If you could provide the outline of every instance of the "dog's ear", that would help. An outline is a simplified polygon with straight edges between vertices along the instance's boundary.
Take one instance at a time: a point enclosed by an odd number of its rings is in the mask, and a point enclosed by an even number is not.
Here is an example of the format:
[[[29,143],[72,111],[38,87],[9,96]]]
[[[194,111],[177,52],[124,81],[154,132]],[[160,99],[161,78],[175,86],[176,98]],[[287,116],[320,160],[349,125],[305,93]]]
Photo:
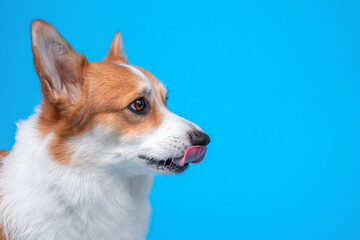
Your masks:
[[[31,29],[32,47],[35,69],[39,76],[43,93],[51,102],[55,103],[63,101],[73,101],[79,99],[81,96],[81,88],[82,82],[81,73],[87,61],[84,55],[79,55],[72,47],[59,33],[53,26],[42,20],[35,20],[32,24]]]
[[[105,56],[104,61],[111,61],[124,63],[128,63],[128,61],[124,48],[124,46],[121,34],[120,32],[116,32],[116,33],[113,39],[109,50],[106,57]]]

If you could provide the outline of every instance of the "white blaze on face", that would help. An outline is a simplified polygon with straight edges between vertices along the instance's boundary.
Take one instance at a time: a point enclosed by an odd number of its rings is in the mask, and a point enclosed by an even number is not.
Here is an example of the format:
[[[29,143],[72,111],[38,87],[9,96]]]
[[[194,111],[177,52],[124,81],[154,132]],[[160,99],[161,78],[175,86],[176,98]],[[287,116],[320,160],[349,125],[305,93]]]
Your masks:
[[[114,63],[120,66],[124,67],[130,70],[135,74],[140,77],[143,81],[143,87],[146,87],[150,89],[154,89],[153,88],[151,81],[145,76],[145,74],[138,69],[133,66],[132,66],[128,64],[118,63]]]

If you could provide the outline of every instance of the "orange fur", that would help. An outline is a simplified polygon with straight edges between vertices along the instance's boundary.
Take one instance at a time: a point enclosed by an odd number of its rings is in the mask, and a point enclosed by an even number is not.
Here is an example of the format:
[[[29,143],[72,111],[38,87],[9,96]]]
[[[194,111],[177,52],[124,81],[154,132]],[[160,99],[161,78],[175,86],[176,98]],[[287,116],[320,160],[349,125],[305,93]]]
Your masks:
[[[131,66],[133,66],[139,70],[149,79],[156,90],[155,93],[157,97],[157,98],[161,99],[164,105],[166,106],[167,89],[166,91],[166,89],[160,81],[152,74],[148,71],[140,67],[133,65]]]
[[[3,230],[3,229],[0,228],[0,240],[6,240],[6,236]]]
[[[143,94],[139,88],[143,79],[128,68],[115,63],[127,63],[127,59],[124,51],[120,32],[116,33],[106,57],[101,62],[89,62],[84,55],[79,55],[51,25],[43,21],[34,21],[32,25],[32,46],[35,68],[40,78],[43,99],[37,125],[43,138],[52,132],[53,136],[50,145],[50,153],[54,159],[64,163],[69,163],[72,158],[72,139],[83,134],[94,126],[103,126],[118,134],[129,138],[150,132],[158,127],[162,121],[163,116],[160,110],[159,101],[166,108],[166,89],[151,73],[139,67],[134,66],[144,74],[152,83],[155,97],[149,98],[150,112],[145,115],[137,115],[126,109],[128,105]],[[50,75],[43,57],[47,50],[53,45],[62,47],[61,55],[56,57],[53,63],[55,68],[50,73],[56,71],[58,75]],[[55,39],[50,45],[42,40],[45,36],[49,36]],[[54,78],[62,80],[61,84],[54,82]]]
[[[115,36],[112,41],[110,48],[107,55],[104,59],[104,61],[119,62],[123,63],[127,63],[127,57],[124,51],[122,41],[121,33],[119,32],[118,31],[115,35]]]
[[[190,129],[199,131],[197,126],[169,112],[166,108],[166,89],[156,77],[143,68],[129,64],[124,51],[120,33],[116,33],[107,55],[102,62],[89,62],[84,55],[78,54],[49,23],[37,20],[32,23],[32,46],[35,68],[40,80],[43,100],[38,111],[19,132],[17,139],[23,136],[25,141],[18,143],[8,160],[13,161],[1,161],[9,152],[0,150],[0,167],[14,170],[2,178],[3,206],[3,228],[10,231],[4,232],[0,226],[0,240],[4,240],[14,236],[33,238],[37,236],[53,236],[55,223],[65,227],[77,220],[78,210],[69,212],[67,208],[80,208],[81,213],[86,222],[69,229],[67,236],[83,236],[87,234],[104,234],[117,238],[120,229],[124,236],[133,236],[137,239],[146,234],[147,223],[150,213],[150,208],[147,197],[152,184],[152,173],[173,174],[183,172],[187,167],[170,160],[181,154],[186,161],[186,151],[193,142]],[[116,177],[107,170],[85,171],[81,167],[72,172],[49,163],[49,158],[63,164],[71,165],[74,152],[88,162],[99,160],[98,165],[101,169],[117,167],[121,168]],[[112,136],[119,139],[118,155],[114,158],[105,160],[108,153],[89,156],[103,147],[105,151],[117,145]],[[101,218],[108,222],[113,221],[120,224],[107,227],[101,224],[105,221],[89,221],[85,219],[103,212]],[[27,183],[26,190],[23,195],[12,194],[12,190],[7,192],[6,186],[13,187],[21,191],[21,187],[9,183]],[[44,171],[58,177],[63,176],[58,180],[41,173],[39,178],[33,179],[33,171]],[[36,225],[20,225],[31,221],[35,210],[42,214],[36,214]],[[34,186],[34,194],[28,195],[28,186]],[[14,202],[28,201],[32,204],[8,204]],[[60,201],[55,200],[59,194],[65,198]],[[54,211],[61,213],[51,217],[47,217]],[[81,192],[74,200],[73,191]],[[111,205],[99,211],[96,206],[106,206]],[[26,164],[19,170],[15,167],[19,164]],[[152,155],[156,157],[159,152],[159,159],[149,159]],[[50,182],[43,187],[36,183]],[[119,191],[115,190],[118,183],[122,185]],[[100,131],[92,131],[96,127],[100,127]],[[118,212],[117,204],[123,205]],[[143,112],[139,107],[147,106]],[[99,198],[104,194],[110,198]],[[164,153],[169,150],[170,158]],[[87,184],[90,177],[95,179]],[[139,162],[133,161],[137,155]],[[122,165],[129,168],[124,171]],[[28,160],[33,158],[35,164]],[[43,202],[49,203],[45,208]],[[133,109],[134,100],[137,105]],[[86,180],[85,188],[81,188]],[[17,213],[17,209],[25,210]],[[109,174],[110,180],[106,179]]]
[[[60,107],[45,98],[39,118],[38,128],[40,129],[44,136],[51,132],[54,132],[54,137],[51,144],[51,153],[54,158],[64,163],[69,163],[72,154],[70,141],[72,137],[81,135],[87,130],[96,125],[102,125],[112,130],[117,133],[130,137],[146,133],[157,127],[162,122],[162,115],[155,103],[155,98],[150,102],[151,108],[151,112],[146,116],[136,116],[128,110],[126,108],[132,101],[141,96],[142,93],[138,91],[138,84],[141,79],[129,69],[110,62],[103,61],[101,62],[87,62],[82,71],[81,99],[75,104],[67,105],[64,102]],[[140,68],[153,84],[156,97],[161,99],[161,103],[165,103],[166,94],[165,89],[162,84],[150,73]]]
[[[0,159],[4,158],[5,156],[9,154],[9,151],[0,150]],[[1,165],[1,161],[0,163]]]

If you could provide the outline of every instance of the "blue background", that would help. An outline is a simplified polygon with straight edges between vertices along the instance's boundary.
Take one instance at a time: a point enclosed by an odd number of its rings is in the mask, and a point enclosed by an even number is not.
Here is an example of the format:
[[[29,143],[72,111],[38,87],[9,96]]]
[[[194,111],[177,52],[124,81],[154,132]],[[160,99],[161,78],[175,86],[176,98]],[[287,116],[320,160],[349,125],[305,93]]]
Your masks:
[[[219,239],[360,239],[360,69],[360,30],[360,1],[321,1],[317,0],[295,1],[226,1],[199,1],[184,0],[176,1],[0,1],[0,82],[0,148],[9,150],[14,142],[15,122],[28,116],[40,101],[39,83],[33,67],[30,43],[30,22],[38,18],[50,21],[79,52],[84,52],[91,62],[104,58],[116,29],[122,31],[126,49],[130,62],[148,69],[167,85],[170,92],[169,107],[176,113],[199,124],[212,138],[207,156],[201,164],[193,165],[185,174],[169,177],[157,176],[151,196],[153,213],[148,240]]]

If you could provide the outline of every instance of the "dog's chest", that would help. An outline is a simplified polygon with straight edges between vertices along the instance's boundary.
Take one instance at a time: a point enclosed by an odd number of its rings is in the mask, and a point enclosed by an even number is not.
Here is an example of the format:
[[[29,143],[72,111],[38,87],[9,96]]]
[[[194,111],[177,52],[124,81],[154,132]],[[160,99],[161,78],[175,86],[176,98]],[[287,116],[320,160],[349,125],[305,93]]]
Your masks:
[[[64,174],[53,182],[49,179],[38,181],[34,174],[23,174],[28,167],[22,166],[16,166],[17,171],[1,180],[4,193],[0,207],[3,215],[2,224],[9,226],[8,230],[16,240],[48,240],[55,239],[59,240],[78,239],[98,239],[144,240],[147,232],[150,212],[150,207],[146,194],[133,195],[140,186],[120,186],[88,178],[80,181],[78,177],[69,177],[70,174]]]
[[[109,202],[99,203],[86,206],[62,206],[59,210],[53,209],[51,216],[51,220],[48,223],[48,230],[50,235],[54,233],[52,237],[47,239],[119,239],[144,239],[147,229],[147,222],[150,211],[150,206],[146,203],[128,204],[125,206],[116,204]],[[58,229],[59,231],[53,232],[54,229]],[[58,227],[62,225],[62,229]],[[43,236],[48,234],[40,234]]]
[[[18,228],[14,238],[18,240],[24,239],[28,240],[55,239],[59,240],[78,239],[96,240],[103,239],[117,239],[130,240],[145,239],[148,226],[148,220],[150,213],[150,207],[147,199],[133,201],[125,198],[119,200],[119,193],[112,195],[103,196],[95,200],[89,199],[80,200],[75,196],[72,197],[46,192],[47,199],[41,198],[41,193],[37,193],[37,199],[31,197],[26,199],[28,204],[22,205],[11,205],[8,207],[22,209],[22,211],[17,211],[14,209],[7,209],[11,212],[8,219],[12,226]]]
[[[33,118],[20,128],[16,138],[23,140],[15,144],[13,151],[3,160],[0,177],[0,226],[11,239],[22,240],[55,240],[83,239],[110,240],[114,239],[125,240],[144,240],[147,232],[150,213],[150,206],[147,196],[152,184],[152,175],[139,175],[128,177],[110,175],[107,171],[100,171],[87,168],[77,168],[60,164],[49,157],[47,148],[50,137],[40,141],[33,121],[37,118]]]

